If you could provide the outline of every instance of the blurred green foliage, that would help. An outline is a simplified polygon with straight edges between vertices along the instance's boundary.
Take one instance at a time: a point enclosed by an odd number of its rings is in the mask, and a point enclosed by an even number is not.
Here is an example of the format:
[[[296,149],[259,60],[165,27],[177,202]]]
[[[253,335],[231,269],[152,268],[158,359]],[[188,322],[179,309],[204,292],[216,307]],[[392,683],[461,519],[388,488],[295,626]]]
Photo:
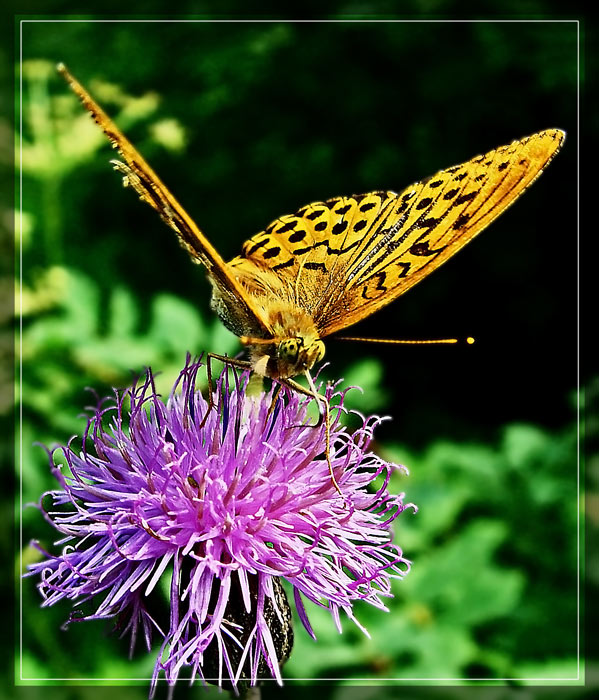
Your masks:
[[[82,407],[95,401],[85,386],[104,396],[149,365],[159,374],[159,389],[167,391],[188,352],[237,353],[239,344],[208,311],[209,287],[169,237],[171,233],[110,172],[104,138],[54,73],[53,64],[62,59],[107,109],[186,206],[226,258],[236,254],[240,243],[276,216],[314,199],[379,188],[396,188],[484,149],[548,126],[575,129],[575,30],[566,24],[449,24],[305,25],[292,23],[140,25],[80,23],[24,26],[23,101],[23,203],[17,230],[22,231],[23,383],[22,458],[24,501],[36,501],[43,490],[54,487],[44,451],[33,443],[58,444],[83,431]],[[338,678],[337,686],[363,679],[514,678],[521,683],[576,676],[577,444],[571,393],[575,386],[574,296],[569,267],[575,232],[572,220],[574,154],[565,150],[503,230],[484,246],[463,253],[463,262],[410,293],[410,302],[366,322],[364,336],[417,337],[476,334],[475,348],[393,349],[328,343],[329,365],[320,376],[363,387],[348,394],[349,408],[388,413],[395,419],[381,426],[375,450],[410,467],[410,477],[396,476],[391,485],[420,507],[398,518],[396,539],[414,564],[410,576],[397,585],[387,613],[358,606],[357,615],[372,637],[368,639],[348,622],[340,636],[326,613],[312,606],[308,612],[319,641],[315,644],[297,625],[295,649],[284,671],[290,679]],[[60,632],[68,608],[42,610],[31,579],[23,584],[24,675],[37,678],[143,678],[150,675],[154,657],[141,652],[128,662],[126,642],[107,636],[104,623],[88,623]],[[50,546],[54,535],[34,509],[23,512],[25,534]],[[553,252],[564,235],[572,241],[556,263]],[[547,274],[560,264],[560,290]],[[345,691],[333,687],[320,689],[334,698]],[[147,683],[130,694],[145,698]]]
[[[356,615],[372,636],[368,639],[346,622],[343,645],[325,611],[309,611],[318,640],[316,644],[305,635],[297,635],[296,649],[285,669],[296,677],[337,677],[350,679],[387,678],[514,678],[566,678],[576,676],[576,597],[564,598],[563,591],[575,587],[577,494],[570,472],[570,458],[576,447],[576,432],[569,427],[556,436],[529,425],[514,424],[506,427],[497,446],[435,442],[420,454],[392,443],[380,448],[385,457],[410,466],[410,477],[399,476],[392,482],[396,491],[406,490],[410,500],[419,505],[418,514],[403,513],[397,521],[397,539],[415,562],[412,571],[396,589],[396,597],[389,601],[389,614],[358,605]],[[559,634],[547,634],[547,611]]]

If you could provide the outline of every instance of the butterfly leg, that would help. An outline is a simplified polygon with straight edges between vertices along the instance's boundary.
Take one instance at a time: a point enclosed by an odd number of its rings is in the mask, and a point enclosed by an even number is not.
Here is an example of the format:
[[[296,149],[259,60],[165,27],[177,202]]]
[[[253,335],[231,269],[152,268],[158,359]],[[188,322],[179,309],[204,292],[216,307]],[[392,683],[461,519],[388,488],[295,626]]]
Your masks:
[[[318,404],[324,407],[324,414],[320,412],[319,424],[324,417],[325,425],[325,454],[331,478],[334,486],[338,493],[342,495],[340,488],[335,478],[330,457],[330,427],[331,423],[330,414],[330,404],[327,397],[318,393],[315,386],[311,375],[309,371],[304,372],[312,394],[320,403]]]
[[[226,365],[234,366],[243,369],[251,369],[252,365],[249,361],[235,359],[210,352],[206,354],[206,370],[208,386],[208,406],[204,416],[199,426],[200,431],[204,426],[210,412],[214,407],[214,402],[213,393],[214,389],[213,384],[211,361],[214,359],[222,362]]]
[[[330,427],[331,423],[330,416],[330,405],[327,397],[318,393],[314,385],[312,378],[308,372],[305,372],[311,389],[307,389],[292,379],[279,379],[280,384],[284,385],[303,395],[316,399],[320,408],[321,407],[319,420],[315,425],[309,427],[319,427],[324,419],[325,427],[325,455],[331,479],[335,488],[340,495],[343,496],[342,492],[335,477],[330,456]]]
[[[267,416],[266,420],[268,421],[274,411],[278,400],[282,390],[283,384],[278,384],[275,390]]]

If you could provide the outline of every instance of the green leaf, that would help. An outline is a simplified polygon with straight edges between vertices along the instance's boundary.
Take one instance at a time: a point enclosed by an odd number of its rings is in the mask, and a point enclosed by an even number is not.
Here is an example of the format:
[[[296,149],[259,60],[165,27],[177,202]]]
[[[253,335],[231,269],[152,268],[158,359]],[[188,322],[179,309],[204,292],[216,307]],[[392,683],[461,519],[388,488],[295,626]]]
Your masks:
[[[109,317],[108,334],[113,337],[126,338],[135,334],[139,318],[136,302],[131,292],[123,286],[119,286],[113,290],[110,297],[109,306]]]

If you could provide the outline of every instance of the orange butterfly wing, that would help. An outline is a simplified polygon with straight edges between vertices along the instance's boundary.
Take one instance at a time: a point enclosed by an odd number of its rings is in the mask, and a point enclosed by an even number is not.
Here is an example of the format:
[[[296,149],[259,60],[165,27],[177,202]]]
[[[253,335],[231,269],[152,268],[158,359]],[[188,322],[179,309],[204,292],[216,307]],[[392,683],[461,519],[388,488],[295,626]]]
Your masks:
[[[566,136],[563,131],[551,128],[476,157],[463,164],[442,170],[433,176],[412,185],[400,193],[378,192],[314,203],[302,208],[294,215],[281,217],[244,244],[242,254],[228,264],[239,277],[254,281],[254,285],[292,302],[309,313],[322,337],[352,325],[398,297],[452,256],[520,196],[555,156]]]
[[[209,278],[214,287],[213,306],[226,325],[239,335],[268,336],[271,331],[264,317],[262,308],[256,306],[253,301],[231,272],[223,259],[141,155],[85,89],[69,72],[63,64],[59,64],[58,70],[117,150],[125,162],[112,161],[116,169],[124,175],[124,184],[133,187],[142,200],[154,208],[163,220],[175,231],[180,242],[195,262],[203,264],[207,268]]]

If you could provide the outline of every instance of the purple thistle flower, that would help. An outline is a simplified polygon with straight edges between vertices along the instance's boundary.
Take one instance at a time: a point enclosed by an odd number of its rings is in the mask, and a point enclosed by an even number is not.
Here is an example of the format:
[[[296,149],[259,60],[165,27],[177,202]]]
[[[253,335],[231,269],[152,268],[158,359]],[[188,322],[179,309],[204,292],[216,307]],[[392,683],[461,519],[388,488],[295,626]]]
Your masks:
[[[156,393],[151,372],[108,407],[102,401],[88,423],[79,455],[70,444],[61,448],[70,472],[50,462],[62,489],[48,492],[54,507],[45,517],[65,537],[55,544],[64,545],[60,554],[52,555],[36,545],[46,559],[29,567],[29,575],[39,575],[44,607],[66,599],[80,603],[95,600],[92,613],[72,613],[70,621],[117,617],[123,629],[131,634],[131,650],[140,627],[149,650],[154,627],[163,640],[155,666],[153,688],[161,671],[172,686],[185,666],[193,675],[231,687],[246,682],[253,685],[265,674],[282,683],[279,665],[288,657],[292,641],[290,612],[280,579],[291,583],[297,612],[308,633],[314,637],[303,603],[304,598],[329,610],[340,632],[340,610],[356,623],[351,606],[358,599],[386,611],[382,598],[391,597],[390,579],[404,577],[410,566],[397,545],[391,543],[390,524],[409,505],[386,491],[393,466],[367,450],[379,418],[362,419],[362,427],[351,435],[339,422],[344,395],[327,389],[329,399],[336,397],[341,407],[331,425],[331,461],[343,498],[335,489],[324,454],[325,426],[306,426],[309,399],[290,391],[271,413],[272,392],[252,397],[246,393],[248,375],[237,376],[231,389],[227,370],[221,374],[215,394],[216,405],[200,428],[208,406],[195,383],[201,363],[188,359],[165,405]],[[170,621],[164,633],[147,608],[150,593],[163,576],[170,576]]]

